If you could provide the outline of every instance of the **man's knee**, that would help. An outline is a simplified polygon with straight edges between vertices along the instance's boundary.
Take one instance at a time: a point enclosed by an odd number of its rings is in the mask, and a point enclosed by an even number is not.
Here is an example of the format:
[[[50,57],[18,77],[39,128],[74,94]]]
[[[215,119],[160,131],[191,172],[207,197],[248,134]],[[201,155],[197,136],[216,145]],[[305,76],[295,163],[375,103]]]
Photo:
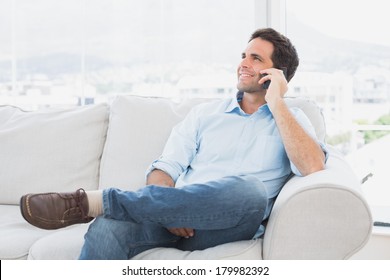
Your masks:
[[[229,198],[229,199],[233,204],[236,203],[242,204],[243,203],[251,207],[255,207],[266,208],[268,201],[268,197],[264,183],[254,176],[250,175],[246,175],[242,176],[236,176],[226,177],[222,180],[225,180],[225,186],[226,188],[224,192]]]

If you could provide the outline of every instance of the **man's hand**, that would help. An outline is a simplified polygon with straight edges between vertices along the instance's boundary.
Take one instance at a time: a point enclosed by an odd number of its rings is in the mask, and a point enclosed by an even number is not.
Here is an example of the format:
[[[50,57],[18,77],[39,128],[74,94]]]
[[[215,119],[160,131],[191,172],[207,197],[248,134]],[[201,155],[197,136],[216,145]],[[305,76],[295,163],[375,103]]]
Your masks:
[[[190,228],[168,228],[168,231],[173,234],[177,236],[184,237],[184,238],[188,238],[194,236],[194,230]]]
[[[272,68],[268,69],[265,69],[259,72],[264,75],[266,75],[259,80],[259,84],[263,84],[265,82],[269,80],[271,81],[270,85],[265,96],[265,100],[268,104],[271,110],[271,112],[274,107],[274,104],[284,97],[288,89],[287,82],[282,70]]]
[[[163,171],[158,169],[156,169],[149,173],[149,174],[147,178],[147,185],[153,185],[163,187],[175,187],[175,184],[173,180],[170,175]],[[186,238],[192,237],[194,234],[194,230],[189,228],[168,228],[168,231],[177,236],[178,236]]]

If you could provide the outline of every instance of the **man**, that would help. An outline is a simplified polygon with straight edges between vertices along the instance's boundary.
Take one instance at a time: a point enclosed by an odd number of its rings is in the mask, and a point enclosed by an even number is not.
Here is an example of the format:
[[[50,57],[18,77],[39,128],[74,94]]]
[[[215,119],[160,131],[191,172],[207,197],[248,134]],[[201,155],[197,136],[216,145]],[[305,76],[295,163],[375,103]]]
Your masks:
[[[275,198],[291,172],[303,176],[324,169],[326,152],[322,145],[316,140],[314,130],[306,116],[297,108],[288,109],[283,98],[287,90],[287,82],[293,77],[299,62],[296,51],[289,39],[272,29],[259,29],[252,34],[237,70],[238,82],[237,87],[239,91],[236,98],[211,102],[194,107],[182,122],[174,127],[160,158],[153,162],[147,172],[147,185],[136,192],[128,192],[115,189],[86,192],[80,189],[73,193],[28,194],[21,198],[21,213],[28,222],[41,228],[54,229],[77,223],[86,223],[97,217],[89,227],[79,259],[128,259],[148,249],[159,247],[173,247],[185,250],[200,250],[224,243],[260,237],[263,233],[262,221],[268,217]],[[270,82],[268,89],[262,88],[266,81]],[[286,79],[283,73],[282,68],[286,69]]]

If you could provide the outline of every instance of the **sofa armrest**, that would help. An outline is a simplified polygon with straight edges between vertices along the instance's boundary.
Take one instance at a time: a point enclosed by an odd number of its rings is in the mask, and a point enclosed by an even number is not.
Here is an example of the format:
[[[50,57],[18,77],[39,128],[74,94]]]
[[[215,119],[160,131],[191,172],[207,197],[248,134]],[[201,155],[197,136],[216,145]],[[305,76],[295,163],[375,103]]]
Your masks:
[[[288,181],[282,189],[276,200],[270,216],[264,236],[263,259],[347,259],[362,248],[367,242],[370,236],[372,228],[372,217],[368,206],[361,192],[359,181],[346,161],[334,148],[329,147],[329,156],[325,170],[303,177],[295,176]]]

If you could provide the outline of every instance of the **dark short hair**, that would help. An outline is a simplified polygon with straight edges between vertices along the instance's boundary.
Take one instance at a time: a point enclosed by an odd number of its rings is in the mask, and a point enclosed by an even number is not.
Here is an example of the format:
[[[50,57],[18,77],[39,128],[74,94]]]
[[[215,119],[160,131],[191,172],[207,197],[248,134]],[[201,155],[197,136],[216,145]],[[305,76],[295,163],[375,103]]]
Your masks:
[[[287,81],[290,81],[294,75],[299,64],[299,58],[296,50],[294,46],[291,42],[287,37],[271,28],[257,29],[251,36],[249,42],[256,38],[260,38],[269,42],[273,44],[274,50],[272,54],[271,59],[273,63],[273,67],[278,69],[287,68]]]

